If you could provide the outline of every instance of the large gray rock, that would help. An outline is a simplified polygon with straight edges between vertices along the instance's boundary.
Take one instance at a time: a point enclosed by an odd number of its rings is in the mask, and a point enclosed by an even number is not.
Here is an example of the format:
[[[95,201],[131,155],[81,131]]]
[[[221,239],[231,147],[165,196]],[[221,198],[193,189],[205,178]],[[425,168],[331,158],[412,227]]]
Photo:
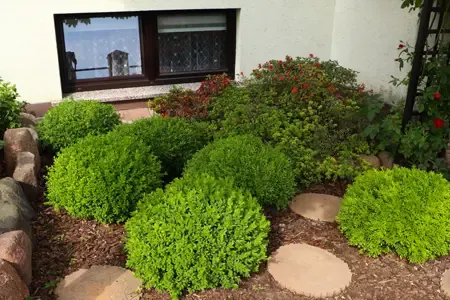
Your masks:
[[[30,114],[21,112],[23,113],[20,113],[20,119],[21,125],[22,127],[35,128],[37,125],[37,121],[36,117]]]
[[[0,202],[8,202],[13,204],[19,208],[24,218],[29,221],[35,219],[36,215],[27,198],[20,184],[10,177],[7,177],[0,180]]]
[[[385,151],[377,154],[377,156],[379,159],[382,167],[389,169],[392,169],[394,164],[394,160],[393,156],[389,153]]]
[[[29,236],[32,241],[33,239],[31,227],[25,219],[22,214],[19,208],[15,205],[9,202],[0,202],[0,234],[7,232],[19,230],[23,231]]]
[[[35,156],[35,172],[37,173],[40,168],[40,157],[37,144],[33,137],[28,128],[18,128],[14,129],[9,129],[5,132],[4,137],[5,146],[4,147],[4,153],[6,165],[6,168],[8,176],[12,175],[15,169],[17,161],[17,153],[22,152],[32,152]]]
[[[39,192],[38,181],[35,171],[35,158],[33,153],[27,152],[19,152],[17,155],[17,162],[16,167],[13,174],[13,179],[19,182],[28,200],[31,202],[36,200]]]
[[[31,283],[32,277],[32,267],[31,263],[32,251],[32,243],[30,239],[26,233],[22,231],[12,231],[0,235],[0,258],[7,262],[13,266],[23,281],[28,285]]]
[[[24,282],[20,278],[15,269],[7,262],[1,259],[0,260],[0,300],[23,300],[29,296],[29,292],[28,288]]]

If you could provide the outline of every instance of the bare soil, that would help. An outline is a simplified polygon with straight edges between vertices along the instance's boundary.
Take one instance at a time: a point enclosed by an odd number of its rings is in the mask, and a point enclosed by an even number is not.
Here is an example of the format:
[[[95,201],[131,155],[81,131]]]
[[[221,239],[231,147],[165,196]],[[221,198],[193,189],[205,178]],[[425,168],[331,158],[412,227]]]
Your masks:
[[[265,213],[271,224],[269,254],[282,245],[293,243],[305,243],[328,250],[346,262],[353,273],[352,282],[348,288],[340,294],[326,299],[348,299],[352,300],[373,299],[387,300],[406,299],[410,300],[445,299],[444,295],[440,288],[440,278],[443,272],[450,267],[450,257],[448,256],[419,265],[410,264],[394,255],[386,255],[379,258],[372,258],[359,254],[358,249],[348,246],[344,237],[335,225],[308,220],[296,215],[289,210],[278,212],[266,209]],[[80,268],[86,268],[93,265],[104,264],[124,266],[126,257],[123,251],[124,230],[121,225],[102,225],[92,221],[75,219],[63,212],[58,213],[44,204],[45,200],[43,194],[35,205],[39,219],[33,224],[37,241],[33,254],[33,281],[30,292],[34,299],[47,300],[57,299],[53,293],[57,281]],[[262,265],[260,272],[243,281],[237,290],[216,289],[187,295],[183,299],[197,299],[213,300],[228,299],[245,300],[249,299],[288,300],[305,300],[313,298],[294,294],[280,287],[267,272],[266,265]],[[346,182],[337,182],[332,184],[312,186],[309,191],[343,196],[346,186]],[[152,290],[145,290],[144,299],[158,300],[171,299],[169,295]],[[50,164],[52,159],[44,159],[44,163]],[[42,179],[42,191],[45,186]]]

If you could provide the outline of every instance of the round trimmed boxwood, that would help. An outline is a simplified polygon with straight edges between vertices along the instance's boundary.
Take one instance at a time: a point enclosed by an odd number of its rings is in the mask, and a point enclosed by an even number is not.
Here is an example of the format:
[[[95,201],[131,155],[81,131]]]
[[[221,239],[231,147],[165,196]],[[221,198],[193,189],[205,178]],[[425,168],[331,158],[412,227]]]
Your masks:
[[[355,182],[348,189],[344,197],[337,219],[340,229],[348,239],[350,245],[356,246],[373,257],[394,251],[401,257],[415,263],[422,263],[429,259],[448,254],[450,250],[450,184],[442,175],[417,169],[395,168],[396,169],[383,171],[371,170],[356,178]]]
[[[110,133],[105,135],[95,136],[89,136],[74,145],[63,149],[56,158],[47,175],[47,201],[57,209],[62,208],[66,209],[73,217],[92,218],[103,223],[122,222],[126,220],[144,194],[151,192],[161,186],[160,162],[147,146],[131,137],[119,137]]]
[[[119,116],[112,105],[98,102],[94,100],[64,100],[59,104],[49,109],[42,119],[38,124],[38,130],[40,139],[44,146],[56,151],[75,143],[79,140],[89,135],[94,135],[105,134],[121,123]]]
[[[192,174],[205,173],[215,177],[228,177],[234,180],[235,184],[239,187],[249,190],[253,196],[257,198],[260,204],[273,206],[279,209],[286,208],[295,191],[295,178],[291,163],[287,157],[282,153],[268,145],[265,145],[259,138],[249,135],[241,135],[218,140],[210,144],[195,154],[193,158],[188,163],[185,172],[187,174]]]
[[[263,214],[257,200],[247,191],[236,188],[230,179],[216,179],[208,175],[204,175],[176,179],[163,190],[159,189],[144,197],[125,226],[128,238],[125,247],[128,254],[127,266],[135,270],[138,277],[142,279],[146,287],[169,291],[174,300],[185,291],[193,292],[217,287],[236,288],[241,278],[249,277],[251,273],[258,270],[261,262],[267,260],[266,252],[270,224]]]
[[[155,155],[160,159],[162,166],[162,171],[166,174],[165,178],[165,182],[170,182],[175,178],[181,176],[184,166],[189,159],[207,143],[207,138],[206,131],[197,123],[180,118],[163,118],[159,116],[155,116],[151,118],[141,119],[136,121],[131,124],[123,124],[117,127],[115,131],[118,134],[124,136],[131,136],[136,139],[140,140],[150,147]]]

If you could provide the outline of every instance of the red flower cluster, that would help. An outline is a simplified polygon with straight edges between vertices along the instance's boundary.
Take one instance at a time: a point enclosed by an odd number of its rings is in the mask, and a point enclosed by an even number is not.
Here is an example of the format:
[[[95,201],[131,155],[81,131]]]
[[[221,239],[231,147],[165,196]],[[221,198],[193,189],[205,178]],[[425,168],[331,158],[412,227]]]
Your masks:
[[[435,100],[439,100],[441,98],[441,94],[439,92],[435,92],[433,95],[433,96]]]
[[[191,119],[203,119],[208,117],[208,108],[214,97],[220,95],[225,88],[231,84],[231,78],[225,75],[217,75],[209,78],[201,83],[201,86],[196,91],[186,90],[172,92],[168,95],[154,100],[154,102],[149,106],[163,117],[181,117]]]
[[[399,44],[398,49],[403,49],[404,47],[404,45],[403,44]]]
[[[298,92],[299,88],[297,87],[295,87],[290,91],[294,94],[296,94]]]
[[[439,118],[435,118],[433,122],[435,127],[438,129],[439,129],[445,126],[445,121]]]

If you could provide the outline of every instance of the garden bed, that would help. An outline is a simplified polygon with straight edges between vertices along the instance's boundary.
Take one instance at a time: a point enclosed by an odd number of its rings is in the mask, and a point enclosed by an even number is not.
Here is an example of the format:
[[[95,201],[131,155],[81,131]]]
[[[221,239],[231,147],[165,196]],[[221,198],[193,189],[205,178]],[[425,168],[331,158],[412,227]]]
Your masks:
[[[344,292],[328,299],[445,299],[443,293],[440,289],[440,278],[443,272],[450,267],[450,258],[446,256],[438,260],[432,260],[422,265],[410,264],[394,255],[388,255],[375,259],[359,254],[358,249],[349,246],[346,240],[335,224],[316,222],[297,216],[289,210],[278,212],[266,210],[266,215],[271,222],[269,253],[273,253],[280,246],[293,243],[305,243],[328,250],[346,262],[353,273],[352,282]],[[35,206],[39,218],[34,224],[37,243],[33,255],[33,281],[30,292],[33,299],[47,300],[56,299],[53,290],[58,280],[79,269],[101,264],[125,266],[126,255],[123,250],[124,231],[122,225],[103,225],[93,221],[73,218],[64,212],[57,213],[50,207],[44,204],[43,192]],[[187,295],[185,299],[307,299],[311,298],[292,293],[280,287],[269,274],[264,264],[259,273],[244,281],[237,290],[224,290],[218,289]],[[333,184],[312,186],[309,191],[343,196],[346,186],[344,182],[338,182]],[[146,290],[143,299],[170,299],[169,294],[161,294],[153,290]],[[51,157],[43,156],[43,165],[51,164]],[[46,184],[41,178],[42,193]]]

